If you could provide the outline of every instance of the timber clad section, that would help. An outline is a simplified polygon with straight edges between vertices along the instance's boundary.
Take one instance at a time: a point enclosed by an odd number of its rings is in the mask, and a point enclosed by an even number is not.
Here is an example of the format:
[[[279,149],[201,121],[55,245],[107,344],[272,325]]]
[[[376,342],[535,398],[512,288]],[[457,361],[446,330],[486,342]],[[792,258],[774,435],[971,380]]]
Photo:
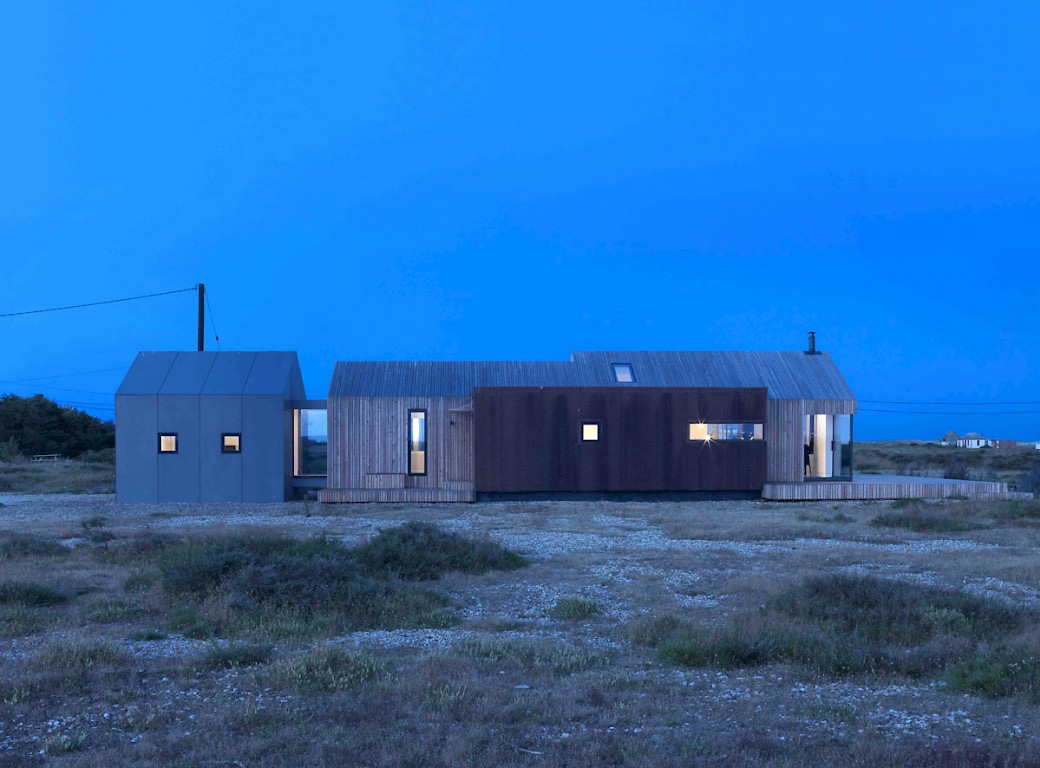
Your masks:
[[[329,448],[327,489],[320,494],[323,501],[389,501],[408,502],[431,501],[473,501],[472,467],[473,443],[472,414],[456,412],[469,407],[470,398],[382,397],[330,398],[328,403]],[[415,409],[426,410],[426,475],[409,475],[408,413]]]
[[[762,388],[639,388],[477,388],[474,393],[474,416],[476,424],[476,490],[481,493],[759,491],[765,481],[766,445],[762,440],[722,441],[688,440],[689,423],[764,423],[766,416],[766,390]],[[599,440],[581,441],[581,425],[586,422],[599,423]]]
[[[827,353],[779,352],[627,352],[575,352],[569,361],[421,362],[386,361],[337,363],[328,394],[328,484],[319,497],[324,501],[472,501],[478,492],[503,493],[761,491],[766,482],[802,481],[806,414],[853,414],[857,406],[850,390]],[[763,424],[762,440],[689,440],[689,423]],[[426,475],[408,475],[408,411],[426,410]],[[629,364],[634,381],[618,381],[615,364]],[[587,438],[598,432],[597,439],[582,440],[582,422],[590,425]]]

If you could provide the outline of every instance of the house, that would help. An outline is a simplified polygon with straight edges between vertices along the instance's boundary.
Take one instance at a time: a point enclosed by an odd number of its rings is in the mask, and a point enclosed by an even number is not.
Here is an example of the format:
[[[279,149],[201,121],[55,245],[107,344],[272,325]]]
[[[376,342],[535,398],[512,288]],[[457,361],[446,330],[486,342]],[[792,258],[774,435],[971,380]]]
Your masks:
[[[734,494],[759,497],[767,484],[851,479],[854,396],[830,356],[811,347],[808,352],[576,352],[567,361],[433,362],[337,362],[326,401],[307,400],[294,352],[141,352],[116,394],[117,500],[126,502],[282,501],[309,487],[327,502],[416,502],[471,501],[481,498]]]
[[[940,445],[945,446],[956,446],[960,438],[957,433],[953,431],[949,431],[943,435],[940,441]]]
[[[975,449],[985,447],[993,447],[994,441],[988,439],[976,432],[970,432],[958,439],[956,444],[960,447]]]
[[[735,493],[758,496],[766,483],[851,478],[852,420],[857,403],[829,355],[814,352],[642,352],[575,352],[569,361],[527,362],[341,362],[336,365],[328,395],[329,459],[327,485],[318,498],[332,502],[403,502],[470,501],[479,498],[586,495]]]
[[[294,476],[292,432],[293,404],[304,399],[304,385],[295,352],[139,352],[115,395],[117,502],[183,502],[282,501],[292,497]]]

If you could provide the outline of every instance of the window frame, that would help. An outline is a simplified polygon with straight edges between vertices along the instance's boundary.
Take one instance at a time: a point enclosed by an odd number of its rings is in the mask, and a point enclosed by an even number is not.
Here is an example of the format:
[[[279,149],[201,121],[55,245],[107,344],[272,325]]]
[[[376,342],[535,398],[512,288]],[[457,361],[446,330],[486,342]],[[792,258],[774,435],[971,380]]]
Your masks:
[[[406,454],[406,460],[407,474],[410,476],[426,476],[428,473],[428,411],[424,408],[414,408],[408,410]],[[422,445],[421,452],[423,455],[423,472],[414,472],[412,464],[413,444],[413,429],[414,423],[413,414],[421,413],[423,426]]]
[[[162,455],[176,454],[179,453],[179,433],[173,432],[159,432],[158,434],[157,445],[158,453]],[[167,438],[172,436],[173,440],[173,450],[165,450],[163,447],[163,438]]]
[[[242,454],[242,433],[221,433],[221,454]],[[226,439],[229,437],[238,437],[237,448],[231,449],[227,448]]]

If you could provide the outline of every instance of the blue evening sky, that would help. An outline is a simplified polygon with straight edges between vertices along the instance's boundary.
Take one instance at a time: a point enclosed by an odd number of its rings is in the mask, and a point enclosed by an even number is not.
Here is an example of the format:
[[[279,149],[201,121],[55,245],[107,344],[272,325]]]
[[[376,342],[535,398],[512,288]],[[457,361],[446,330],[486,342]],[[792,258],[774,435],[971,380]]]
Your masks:
[[[207,285],[222,350],[296,350],[310,397],[324,397],[334,361],[348,359],[565,359],[577,349],[803,349],[809,329],[835,359],[860,401],[856,439],[939,438],[947,429],[1013,439],[1040,439],[1040,8],[1034,2],[564,2],[41,2],[10,4],[0,25],[0,314]],[[112,395],[137,350],[194,349],[196,296],[190,292],[135,302],[0,319],[0,392],[47,395],[111,418]],[[887,405],[869,401],[1013,403],[1005,406]],[[897,416],[867,409],[968,412]]]

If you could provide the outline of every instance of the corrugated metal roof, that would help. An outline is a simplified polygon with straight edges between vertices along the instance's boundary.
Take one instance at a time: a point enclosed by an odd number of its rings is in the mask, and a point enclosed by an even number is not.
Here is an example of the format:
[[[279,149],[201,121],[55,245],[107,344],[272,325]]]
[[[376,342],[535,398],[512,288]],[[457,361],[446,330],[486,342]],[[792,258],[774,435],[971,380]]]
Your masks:
[[[626,352],[575,352],[570,361],[464,362],[340,362],[336,364],[328,396],[470,396],[474,386],[620,387],[767,387],[770,397],[782,399],[828,399],[851,400],[855,397],[828,354],[822,353],[810,355],[799,351],[731,352],[667,352],[630,351]],[[631,364],[635,382],[628,384],[617,382],[613,366],[616,362]]]
[[[295,352],[140,352],[129,369],[116,394],[127,395],[270,394],[303,399],[303,385]]]

